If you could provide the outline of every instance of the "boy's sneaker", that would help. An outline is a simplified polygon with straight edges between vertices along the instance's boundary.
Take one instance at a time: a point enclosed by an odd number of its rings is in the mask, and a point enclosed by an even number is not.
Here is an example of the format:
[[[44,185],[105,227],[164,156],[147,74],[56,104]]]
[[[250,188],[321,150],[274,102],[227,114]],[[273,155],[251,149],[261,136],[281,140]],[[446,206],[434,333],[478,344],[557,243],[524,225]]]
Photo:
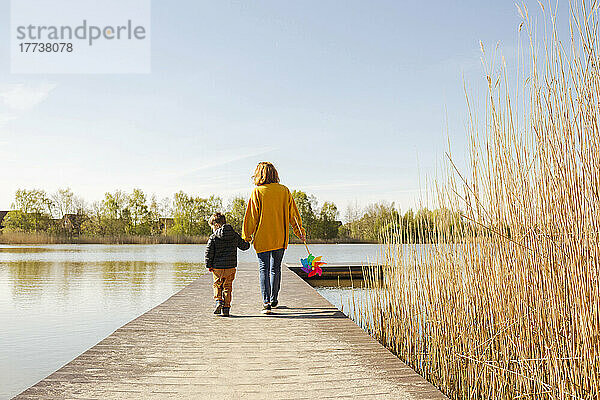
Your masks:
[[[272,301],[271,304],[271,308],[276,308],[278,305],[278,301]]]
[[[262,313],[265,314],[271,314],[271,305],[269,304],[263,304],[263,308]]]
[[[223,307],[222,310],[221,315],[225,317],[229,317],[230,315],[230,307]]]
[[[223,305],[224,303],[221,301],[216,301],[216,307],[213,314],[218,315],[222,313]]]

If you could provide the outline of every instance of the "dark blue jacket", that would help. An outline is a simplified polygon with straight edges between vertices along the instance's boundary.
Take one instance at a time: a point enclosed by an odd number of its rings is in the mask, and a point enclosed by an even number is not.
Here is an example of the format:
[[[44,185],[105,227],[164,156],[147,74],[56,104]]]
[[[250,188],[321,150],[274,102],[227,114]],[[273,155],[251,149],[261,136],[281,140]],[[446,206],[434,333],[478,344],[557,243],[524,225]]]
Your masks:
[[[211,235],[208,241],[205,253],[205,262],[207,268],[214,268],[221,269],[237,267],[237,249],[248,250],[251,244],[243,240],[239,234],[235,231],[231,225],[225,224]]]

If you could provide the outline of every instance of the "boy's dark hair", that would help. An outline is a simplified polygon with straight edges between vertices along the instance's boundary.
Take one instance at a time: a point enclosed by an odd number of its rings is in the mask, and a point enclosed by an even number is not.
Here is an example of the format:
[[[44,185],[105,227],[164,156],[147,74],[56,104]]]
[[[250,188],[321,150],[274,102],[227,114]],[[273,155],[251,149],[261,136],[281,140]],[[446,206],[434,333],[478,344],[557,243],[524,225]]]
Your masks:
[[[225,224],[226,223],[226,219],[224,215],[222,213],[218,212],[211,216],[208,222],[209,222],[209,225],[213,226],[217,224],[221,226]]]

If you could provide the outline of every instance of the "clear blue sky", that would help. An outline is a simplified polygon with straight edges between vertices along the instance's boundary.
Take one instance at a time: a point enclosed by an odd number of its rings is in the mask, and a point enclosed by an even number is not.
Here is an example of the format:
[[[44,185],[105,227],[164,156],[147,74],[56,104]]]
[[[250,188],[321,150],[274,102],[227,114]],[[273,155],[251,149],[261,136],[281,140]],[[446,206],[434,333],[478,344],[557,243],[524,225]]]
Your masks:
[[[322,200],[334,200],[343,211],[348,202],[394,201],[404,210],[417,204],[427,179],[435,178],[447,146],[445,122],[447,116],[453,152],[462,167],[466,153],[466,109],[462,77],[474,95],[483,93],[479,40],[491,48],[499,41],[508,52],[515,48],[519,18],[513,1],[234,1],[152,1],[152,73],[147,75],[10,75],[8,52],[9,0],[0,0],[0,113],[0,210],[9,208],[16,188],[41,188],[51,192],[66,185],[88,200],[99,200],[107,190],[140,188],[163,197],[180,190],[199,195],[217,194],[227,198],[237,194],[247,195],[252,188],[249,176],[258,160],[274,161],[286,186],[307,191]],[[539,13],[537,6],[531,5],[531,12]]]

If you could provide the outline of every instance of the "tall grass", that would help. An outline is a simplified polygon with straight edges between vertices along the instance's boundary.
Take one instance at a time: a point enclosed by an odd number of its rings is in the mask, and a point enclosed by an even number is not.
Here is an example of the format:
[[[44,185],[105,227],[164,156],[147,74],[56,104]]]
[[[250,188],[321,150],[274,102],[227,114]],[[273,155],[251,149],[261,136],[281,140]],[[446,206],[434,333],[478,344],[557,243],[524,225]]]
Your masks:
[[[454,399],[599,399],[600,395],[600,78],[599,8],[595,2],[570,3],[570,38],[566,43],[559,40],[555,10],[542,8],[547,34],[540,45],[536,41],[532,21],[526,8],[520,7],[527,46],[516,84],[510,83],[508,69],[502,64],[497,75],[487,72],[488,89],[483,129],[471,114],[470,135],[471,162],[468,173],[452,172],[447,184],[439,187],[439,204],[461,212],[466,223],[460,232],[448,233],[449,240],[426,246],[401,247],[408,240],[397,230],[387,235],[384,277],[379,281],[374,274],[367,278],[368,295],[356,301],[354,312],[361,324],[403,360]]]
[[[20,245],[47,244],[206,244],[208,238],[203,236],[169,235],[140,236],[136,235],[107,235],[103,236],[87,235],[70,236],[66,235],[53,235],[46,233],[1,232],[0,237],[0,244]]]

